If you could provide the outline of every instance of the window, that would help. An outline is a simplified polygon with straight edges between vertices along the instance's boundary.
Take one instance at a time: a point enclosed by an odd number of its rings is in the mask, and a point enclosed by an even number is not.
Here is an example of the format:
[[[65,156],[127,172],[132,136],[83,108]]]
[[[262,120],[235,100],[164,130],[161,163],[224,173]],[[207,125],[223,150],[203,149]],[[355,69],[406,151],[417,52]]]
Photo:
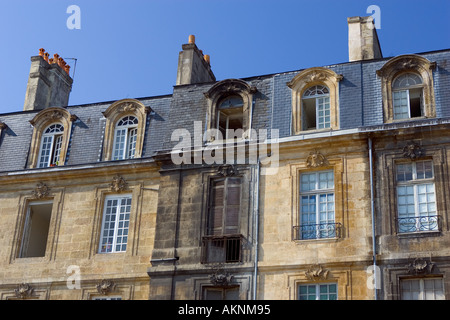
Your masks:
[[[127,247],[131,206],[131,195],[122,196],[107,196],[105,200],[101,232],[99,253],[125,252]]]
[[[53,124],[47,127],[42,136],[41,146],[39,154],[39,160],[38,167],[41,168],[58,165],[61,151],[62,141],[63,136],[64,128],[61,124]]]
[[[429,118],[436,117],[436,106],[434,94],[433,74],[433,70],[436,66],[436,62],[432,62],[425,58],[419,55],[402,55],[393,58],[386,62],[381,69],[377,70],[376,72],[381,81],[381,86],[382,102],[384,122],[388,123],[399,120],[411,119],[421,117]]]
[[[206,117],[207,121],[206,126],[206,142],[211,142],[220,138],[220,132],[223,139],[236,139],[249,138],[250,134],[254,95],[257,91],[256,87],[252,87],[244,81],[239,79],[227,79],[218,82],[211,87],[208,91],[204,93],[207,100],[208,106]],[[227,130],[235,130],[228,133]]]
[[[53,203],[48,201],[42,201],[40,202],[30,202],[27,209],[19,254],[19,258],[34,257],[44,257],[45,255],[50,224]]]
[[[241,258],[241,243],[242,237],[239,233],[239,220],[241,196],[241,177],[225,177],[211,180],[209,204],[206,236],[203,237],[203,262],[207,263],[216,262],[239,262]]]
[[[300,226],[295,228],[297,232],[296,239],[299,240],[325,238],[331,238],[339,236],[338,224],[335,223],[335,208],[334,185],[334,174],[332,170],[307,173],[300,174]]]
[[[438,220],[436,208],[435,189],[433,168],[431,160],[397,164],[396,169],[397,193],[398,223],[398,233],[411,232],[434,231],[438,230]]]
[[[337,300],[337,284],[333,283],[334,284],[308,284],[302,285],[304,284],[298,286],[298,300]]]
[[[420,76],[412,73],[406,73],[396,78],[393,83],[392,87],[394,112],[394,120],[420,117],[424,115],[422,98],[423,94],[422,80]]]
[[[239,300],[239,287],[217,288],[219,287],[205,287],[203,290],[203,299],[206,300]]]
[[[237,138],[242,138],[243,128],[243,99],[239,96],[234,95],[226,98],[219,104],[217,119],[217,127],[221,133],[223,139],[230,139],[235,137],[231,135],[234,132],[231,130],[241,130],[241,133],[235,132]]]
[[[117,123],[115,131],[114,143],[113,156],[113,160],[133,159],[135,155],[137,134],[138,119],[133,116],[126,116]]]
[[[303,130],[312,130],[319,129],[330,128],[331,123],[330,110],[330,102],[329,91],[327,87],[321,85],[317,85],[307,89],[304,93],[302,102],[303,106]]]
[[[292,89],[292,134],[301,134],[305,131],[329,129],[335,130],[339,129],[339,82],[343,79],[342,75],[337,74],[331,69],[320,67],[316,67],[303,70],[287,83],[288,87]]]
[[[445,300],[445,297],[442,278],[423,278],[419,279],[406,279],[400,280],[401,300]]]

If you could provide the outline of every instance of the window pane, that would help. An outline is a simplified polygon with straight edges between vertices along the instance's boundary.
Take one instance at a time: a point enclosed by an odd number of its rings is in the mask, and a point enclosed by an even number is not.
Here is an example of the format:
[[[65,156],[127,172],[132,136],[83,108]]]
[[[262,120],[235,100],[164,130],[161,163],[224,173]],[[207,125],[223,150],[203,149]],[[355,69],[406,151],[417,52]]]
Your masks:
[[[413,167],[412,163],[407,163],[409,164],[399,164],[396,166],[397,172],[397,181],[401,182],[405,181],[409,181],[413,179]]]
[[[394,119],[405,119],[409,118],[409,109],[408,92],[407,90],[403,90],[401,91],[397,91],[393,92],[394,117]]]

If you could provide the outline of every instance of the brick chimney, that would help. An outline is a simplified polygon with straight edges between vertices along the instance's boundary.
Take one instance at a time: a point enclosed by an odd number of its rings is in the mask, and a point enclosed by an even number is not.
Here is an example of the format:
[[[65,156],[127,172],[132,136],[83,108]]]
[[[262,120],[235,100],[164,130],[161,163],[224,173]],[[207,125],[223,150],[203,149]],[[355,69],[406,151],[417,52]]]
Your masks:
[[[31,57],[31,64],[24,105],[24,111],[31,110],[41,110],[48,107],[64,107],[68,105],[69,97],[72,87],[73,79],[69,76],[70,67],[58,54],[54,54],[53,58],[49,58],[49,54],[45,50],[41,48],[38,56]]]
[[[216,79],[211,69],[210,63],[210,59],[209,55],[204,55],[202,51],[198,49],[195,43],[195,36],[190,34],[188,44],[182,44],[182,50],[179,54],[177,76],[176,85],[192,84],[206,82],[214,82]]]
[[[356,16],[358,17],[351,17],[347,19],[348,24],[349,38],[348,42],[349,48],[349,61],[355,61],[375,59],[382,58],[381,48],[372,16],[362,17]]]

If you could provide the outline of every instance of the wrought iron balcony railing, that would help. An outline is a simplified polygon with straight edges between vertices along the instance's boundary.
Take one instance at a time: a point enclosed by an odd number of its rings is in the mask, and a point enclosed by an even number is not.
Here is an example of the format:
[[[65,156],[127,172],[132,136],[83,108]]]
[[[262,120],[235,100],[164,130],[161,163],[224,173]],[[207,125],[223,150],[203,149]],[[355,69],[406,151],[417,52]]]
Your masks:
[[[318,224],[309,224],[297,226],[294,226],[294,239],[297,240],[319,239],[334,238],[341,238],[341,231],[342,227],[340,223],[320,223]]]
[[[432,215],[434,216],[411,217],[402,218],[398,218],[398,233],[412,233],[419,232],[436,231],[440,231],[440,220],[438,215]]]
[[[225,235],[221,236],[204,236],[202,239],[202,263],[222,263],[241,262],[242,251],[241,249],[243,236],[241,235]]]

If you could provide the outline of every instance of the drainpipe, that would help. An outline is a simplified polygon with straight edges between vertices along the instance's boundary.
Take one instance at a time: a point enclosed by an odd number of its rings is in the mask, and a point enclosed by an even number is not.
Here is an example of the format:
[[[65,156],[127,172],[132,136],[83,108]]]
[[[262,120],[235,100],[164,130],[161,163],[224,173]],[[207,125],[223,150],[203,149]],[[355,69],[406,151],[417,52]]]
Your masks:
[[[378,275],[377,268],[378,270],[376,259],[376,240],[375,227],[374,204],[374,193],[373,170],[373,160],[372,156],[373,148],[372,139],[369,135],[368,139],[369,149],[369,156],[370,176],[370,180],[371,202],[371,209],[372,231],[372,241],[373,261],[373,265],[374,287],[374,296],[375,300],[378,300],[377,290],[378,286],[378,280],[377,282]]]
[[[258,253],[259,241],[259,189],[260,167],[260,159],[258,158],[257,166],[256,171],[256,180],[255,185],[256,183],[255,198],[255,237],[255,255],[254,264],[253,287],[253,300],[256,300],[257,296],[257,287],[258,265],[258,257],[259,251]]]

